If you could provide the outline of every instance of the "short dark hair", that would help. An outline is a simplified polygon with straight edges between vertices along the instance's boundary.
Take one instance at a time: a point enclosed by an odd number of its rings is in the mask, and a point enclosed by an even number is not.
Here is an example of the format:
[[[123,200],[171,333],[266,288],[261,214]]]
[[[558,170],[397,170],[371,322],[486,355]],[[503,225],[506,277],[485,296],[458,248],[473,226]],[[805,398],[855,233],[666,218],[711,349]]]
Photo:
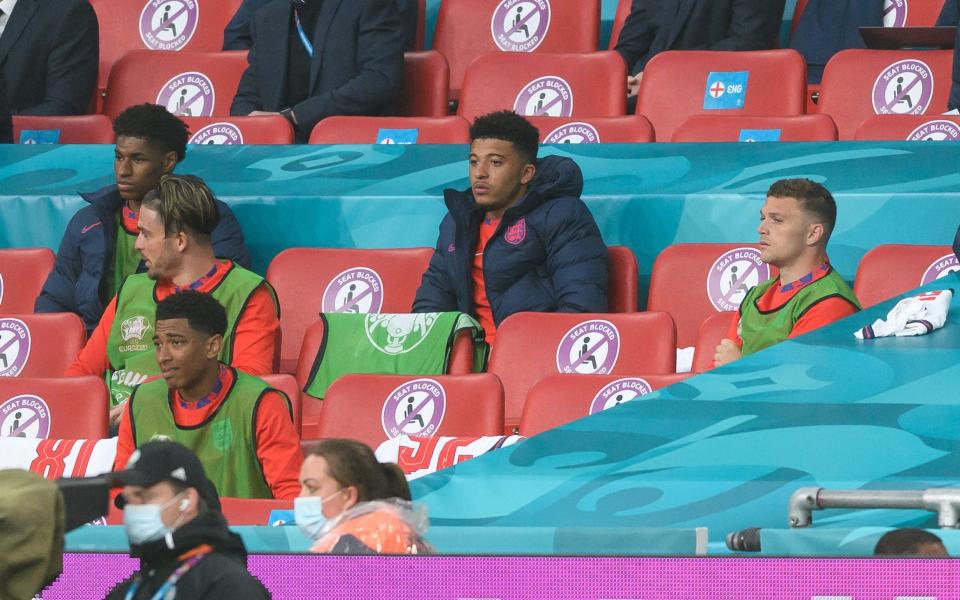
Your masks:
[[[527,163],[534,163],[537,157],[540,135],[536,127],[526,119],[512,111],[504,110],[486,114],[475,118],[470,128],[470,134],[471,142],[478,139],[489,138],[511,142],[516,150]]]
[[[902,528],[885,533],[878,541],[874,550],[874,555],[914,555],[931,554],[924,551],[924,547],[938,547],[939,552],[946,556],[946,550],[941,539],[936,535],[922,529],[912,528]]]
[[[191,329],[210,335],[225,335],[227,327],[227,316],[224,308],[217,299],[210,295],[191,290],[185,290],[170,295],[158,303],[156,310],[156,321],[185,318]]]
[[[145,139],[151,146],[163,152],[175,151],[177,155],[177,163],[185,158],[187,141],[189,136],[189,128],[185,123],[160,105],[146,103],[129,107],[118,115],[113,126],[114,132],[117,137],[123,136]]]
[[[355,486],[358,491],[358,500],[363,502],[382,499],[397,498],[411,501],[411,496],[405,476],[399,466],[393,463],[380,463],[369,446],[358,441],[347,439],[327,439],[320,442],[309,450],[307,455],[322,456],[327,461],[329,475],[344,487]]]
[[[837,211],[836,203],[832,195],[824,186],[809,179],[799,178],[779,180],[772,184],[767,193],[767,197],[778,197],[793,198],[798,200],[803,210],[814,217],[816,221],[824,225],[825,232],[824,243],[828,240],[835,226]]]
[[[190,175],[163,175],[159,187],[147,193],[143,198],[142,205],[158,212],[164,224],[165,231],[168,235],[184,231],[209,238],[218,224],[220,217],[219,210],[213,193],[201,178]]]

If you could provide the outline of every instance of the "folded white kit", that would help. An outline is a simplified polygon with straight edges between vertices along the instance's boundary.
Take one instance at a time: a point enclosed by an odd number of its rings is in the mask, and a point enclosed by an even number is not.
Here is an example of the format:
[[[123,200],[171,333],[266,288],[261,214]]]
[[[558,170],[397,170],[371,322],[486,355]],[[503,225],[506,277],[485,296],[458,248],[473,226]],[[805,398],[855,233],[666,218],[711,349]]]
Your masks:
[[[858,339],[870,339],[879,337],[898,336],[914,336],[928,334],[942,327],[946,322],[953,294],[952,289],[927,291],[905,299],[897,303],[888,314],[886,319],[878,319],[872,324],[854,332],[854,336]]]

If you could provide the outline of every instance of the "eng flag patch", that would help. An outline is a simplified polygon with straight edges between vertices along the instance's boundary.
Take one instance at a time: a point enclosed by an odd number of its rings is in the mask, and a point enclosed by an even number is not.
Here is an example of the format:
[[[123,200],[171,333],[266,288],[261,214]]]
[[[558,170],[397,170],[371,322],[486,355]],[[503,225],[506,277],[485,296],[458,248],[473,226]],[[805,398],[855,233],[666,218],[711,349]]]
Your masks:
[[[744,107],[749,75],[749,71],[740,71],[738,72],[712,72],[708,74],[704,96],[703,109],[708,110],[731,109],[740,109]]]

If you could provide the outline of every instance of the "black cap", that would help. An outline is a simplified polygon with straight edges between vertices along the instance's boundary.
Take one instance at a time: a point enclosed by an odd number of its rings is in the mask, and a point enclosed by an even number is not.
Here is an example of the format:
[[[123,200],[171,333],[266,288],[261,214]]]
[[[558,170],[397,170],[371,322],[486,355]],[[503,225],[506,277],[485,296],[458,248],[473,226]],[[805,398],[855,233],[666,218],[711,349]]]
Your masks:
[[[211,510],[220,510],[219,496],[213,483],[206,477],[203,465],[195,453],[181,444],[167,440],[150,441],[136,449],[130,456],[125,469],[111,473],[115,486],[130,485],[148,487],[164,481],[168,481],[195,488]],[[114,502],[121,508],[125,502],[121,493]]]

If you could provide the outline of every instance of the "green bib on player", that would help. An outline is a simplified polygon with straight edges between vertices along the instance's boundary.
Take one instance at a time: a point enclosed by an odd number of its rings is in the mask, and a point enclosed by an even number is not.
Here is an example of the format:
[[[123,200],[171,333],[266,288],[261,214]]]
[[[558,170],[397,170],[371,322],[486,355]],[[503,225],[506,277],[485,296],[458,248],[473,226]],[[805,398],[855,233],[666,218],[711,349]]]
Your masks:
[[[128,398],[133,387],[141,383],[149,376],[159,374],[152,340],[155,330],[155,315],[157,306],[156,283],[144,273],[128,276],[117,296],[116,314],[107,342],[107,352],[110,368],[107,373],[107,382],[110,392],[111,407],[120,404]],[[222,281],[210,294],[224,306],[227,314],[227,328],[219,358],[224,364],[231,364],[235,329],[239,316],[254,290],[264,282],[263,278],[236,265],[232,266]]]
[[[137,235],[129,233],[123,226],[123,217],[118,210],[115,251],[114,268],[110,276],[112,286],[110,290],[112,296],[117,294],[128,276],[137,273],[142,257],[135,247]]]
[[[259,402],[265,393],[274,390],[261,380],[231,368],[235,377],[233,386],[228,391],[219,409],[204,422],[197,426],[179,427],[174,420],[171,404],[174,400],[164,380],[158,379],[139,386],[130,397],[131,425],[135,446],[139,447],[159,436],[181,443],[196,453],[203,464],[207,477],[213,482],[221,496],[244,498],[273,498],[256,454],[256,419]]]
[[[859,310],[861,307],[853,292],[846,283],[831,267],[826,275],[802,288],[783,305],[769,312],[763,312],[757,306],[757,301],[779,280],[776,276],[756,286],[749,291],[740,306],[740,337],[743,342],[742,354],[746,356],[787,339],[797,321],[815,304],[830,297],[840,297],[849,302]]]

